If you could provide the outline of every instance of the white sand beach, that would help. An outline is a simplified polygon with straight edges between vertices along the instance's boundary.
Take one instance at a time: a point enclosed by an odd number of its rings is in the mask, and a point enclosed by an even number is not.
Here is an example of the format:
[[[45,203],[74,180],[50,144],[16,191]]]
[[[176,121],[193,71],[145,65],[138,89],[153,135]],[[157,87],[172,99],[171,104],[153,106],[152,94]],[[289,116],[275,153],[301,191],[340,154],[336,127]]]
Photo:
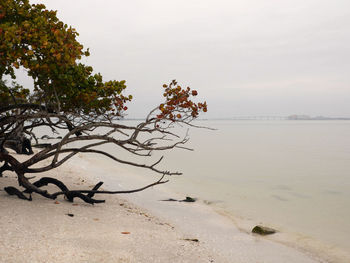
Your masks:
[[[217,262],[250,263],[267,262],[271,263],[290,262],[307,263],[326,262],[307,253],[237,229],[229,219],[216,213],[209,207],[195,203],[163,202],[151,201],[162,197],[161,186],[138,193],[135,197],[143,197],[143,203],[133,202],[133,195],[123,196],[100,195],[107,203],[91,205],[85,203],[78,199],[71,203],[60,197],[55,201],[33,194],[33,201],[20,200],[16,197],[7,195],[2,189],[6,186],[17,186],[15,173],[5,172],[4,177],[0,179],[0,262]],[[81,158],[75,158],[71,163],[39,176],[52,176],[60,179],[71,189],[89,189],[97,182],[93,175],[85,172],[90,170]],[[77,168],[84,165],[84,176]],[[198,239],[198,242],[192,241],[185,239]]]
[[[180,233],[170,224],[156,218],[145,211],[126,201],[116,196],[106,196],[107,202],[103,204],[90,205],[77,200],[72,204],[60,198],[56,202],[34,194],[32,202],[21,200],[13,196],[9,196],[2,190],[0,196],[0,237],[0,262],[215,262],[228,262],[221,258],[217,258],[214,253],[203,248],[199,243],[184,240],[184,235]],[[75,176],[67,167],[45,174],[58,176],[72,189],[88,188],[91,183],[88,179]],[[0,178],[1,190],[5,186],[16,186],[17,182],[13,174],[6,173],[6,178]],[[73,217],[66,215],[72,213]]]

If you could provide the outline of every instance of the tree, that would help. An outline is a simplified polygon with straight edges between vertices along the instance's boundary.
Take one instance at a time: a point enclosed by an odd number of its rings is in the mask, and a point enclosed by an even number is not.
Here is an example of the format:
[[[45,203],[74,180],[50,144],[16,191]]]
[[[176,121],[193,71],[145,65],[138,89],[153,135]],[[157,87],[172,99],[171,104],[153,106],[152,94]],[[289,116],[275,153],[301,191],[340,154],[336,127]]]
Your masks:
[[[164,102],[152,110],[142,122],[135,126],[127,125],[121,121],[127,109],[126,103],[132,100],[132,95],[124,95],[126,87],[125,81],[103,81],[101,74],[93,74],[92,67],[82,64],[79,59],[90,54],[76,39],[77,33],[74,28],[67,26],[56,17],[56,11],[48,11],[43,4],[31,5],[28,0],[1,0],[0,7],[0,162],[5,162],[0,171],[10,170],[15,172],[22,190],[12,187],[5,187],[7,193],[16,195],[20,198],[30,200],[33,192],[52,199],[62,194],[71,202],[76,196],[89,203],[104,202],[92,198],[96,194],[105,194],[126,193],[144,190],[149,187],[167,182],[164,176],[181,173],[161,170],[157,168],[163,157],[152,164],[141,164],[128,160],[124,160],[100,149],[103,145],[111,144],[135,155],[150,157],[154,151],[161,151],[177,148],[183,148],[188,139],[187,136],[181,138],[173,132],[172,128],[177,125],[195,126],[191,123],[200,113],[208,111],[206,103],[196,103],[191,100],[197,95],[197,91],[180,87],[174,79],[169,85],[163,85]],[[91,190],[70,190],[58,179],[46,177],[34,182],[25,174],[36,174],[54,169],[62,165],[78,153],[90,153],[101,154],[117,162],[151,170],[162,175],[159,180],[142,188],[128,191],[99,191],[102,181]],[[36,139],[37,130],[49,127],[53,133],[64,134],[61,140],[37,152],[26,161],[20,162],[12,152],[7,150],[10,141],[27,136]],[[15,83],[7,84],[6,78],[16,79],[17,68],[25,70],[29,76],[33,78],[34,86],[31,90]],[[50,193],[40,187],[52,183],[61,189],[55,193]],[[48,166],[40,163],[44,160],[50,160]]]

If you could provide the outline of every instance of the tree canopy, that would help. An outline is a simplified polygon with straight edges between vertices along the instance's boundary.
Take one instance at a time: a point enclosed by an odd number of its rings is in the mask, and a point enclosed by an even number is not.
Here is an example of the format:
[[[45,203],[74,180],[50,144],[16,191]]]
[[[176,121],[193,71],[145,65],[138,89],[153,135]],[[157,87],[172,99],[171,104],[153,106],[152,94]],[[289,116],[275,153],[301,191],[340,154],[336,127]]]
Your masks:
[[[171,129],[177,124],[193,126],[192,122],[200,112],[207,112],[207,103],[197,103],[192,100],[199,92],[188,87],[182,88],[175,80],[163,85],[164,101],[151,110],[144,120],[135,126],[128,126],[120,122],[127,109],[126,103],[132,100],[132,95],[125,95],[126,82],[114,80],[104,81],[101,74],[93,72],[93,67],[81,63],[81,58],[90,54],[77,40],[78,34],[75,29],[67,25],[58,19],[55,11],[47,10],[43,4],[30,4],[28,0],[0,0],[0,162],[6,162],[1,171],[11,170],[17,173],[19,184],[29,193],[35,192],[50,198],[57,198],[56,194],[49,194],[40,188],[42,183],[32,182],[23,174],[28,173],[41,173],[60,166],[79,152],[102,154],[118,162],[150,169],[163,175],[172,174],[172,172],[159,170],[155,167],[161,160],[156,161],[153,165],[140,164],[118,158],[108,153],[95,148],[99,145],[112,144],[136,155],[151,156],[153,151],[160,151],[182,146],[189,138],[179,138]],[[21,163],[17,160],[14,154],[5,150],[6,146],[25,134],[36,139],[36,130],[41,127],[49,127],[53,133],[65,134],[61,140],[36,153],[26,161]],[[15,82],[9,83],[9,79],[16,80],[17,69],[24,70],[33,80],[33,87],[23,87]],[[45,183],[53,183],[62,189],[61,193],[70,199],[73,193],[52,179],[47,179]],[[75,195],[90,202],[93,194],[84,195],[85,191],[75,191]],[[33,166],[46,158],[51,161],[50,165],[44,165],[34,168]],[[86,142],[81,148],[71,146],[75,141]],[[19,197],[24,194],[16,188]],[[103,132],[97,132],[98,128],[103,128]],[[162,183],[163,176],[157,183]]]
[[[125,81],[111,81],[103,82],[101,74],[93,74],[92,66],[87,66],[78,62],[82,57],[89,56],[89,51],[83,49],[83,45],[78,42],[76,38],[78,34],[75,29],[69,26],[58,19],[55,11],[48,11],[43,4],[32,5],[27,1],[2,0],[0,8],[0,55],[1,59],[0,68],[0,76],[9,75],[12,79],[16,78],[15,69],[22,67],[34,81],[34,92],[29,98],[27,88],[19,91],[20,99],[29,99],[36,103],[45,104],[58,110],[79,112],[83,110],[86,114],[91,111],[102,113],[112,110],[119,112],[124,109],[124,103],[132,98],[123,96],[122,92],[126,88]],[[4,91],[1,98],[8,101],[11,91]]]

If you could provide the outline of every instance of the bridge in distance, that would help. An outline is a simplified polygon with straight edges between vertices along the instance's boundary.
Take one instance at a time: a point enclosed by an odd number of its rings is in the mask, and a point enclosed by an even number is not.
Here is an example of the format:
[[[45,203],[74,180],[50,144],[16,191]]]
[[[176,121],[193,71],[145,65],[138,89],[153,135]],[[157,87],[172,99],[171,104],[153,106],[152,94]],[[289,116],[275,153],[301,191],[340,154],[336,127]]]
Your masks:
[[[236,120],[286,120],[289,118],[285,116],[235,116],[229,119]]]

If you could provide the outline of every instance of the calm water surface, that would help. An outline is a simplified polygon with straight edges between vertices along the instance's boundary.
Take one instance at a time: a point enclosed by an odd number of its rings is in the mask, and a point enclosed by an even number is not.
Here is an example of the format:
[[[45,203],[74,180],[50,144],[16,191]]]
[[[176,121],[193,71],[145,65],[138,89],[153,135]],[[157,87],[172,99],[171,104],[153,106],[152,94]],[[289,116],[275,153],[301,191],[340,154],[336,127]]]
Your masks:
[[[350,121],[209,121],[202,124],[217,128],[217,131],[195,130],[191,132],[191,146],[195,148],[195,152],[179,152],[169,153],[167,161],[171,167],[180,167],[184,173],[178,185],[172,184],[179,191],[186,191],[205,199],[223,201],[217,204],[234,215],[239,215],[247,219],[258,220],[295,233],[302,233],[305,238],[314,238],[350,251],[350,125]]]
[[[318,246],[319,249],[350,251],[350,125],[350,121],[202,121],[197,124],[219,129],[215,131],[203,129],[191,129],[189,146],[196,151],[175,150],[166,154],[166,158],[162,164],[163,168],[182,171],[184,176],[173,177],[167,187],[174,191],[209,201],[217,208],[241,222],[263,223],[295,236],[299,241],[309,245]],[[134,170],[144,175],[144,170]],[[240,225],[244,229],[247,225]]]

